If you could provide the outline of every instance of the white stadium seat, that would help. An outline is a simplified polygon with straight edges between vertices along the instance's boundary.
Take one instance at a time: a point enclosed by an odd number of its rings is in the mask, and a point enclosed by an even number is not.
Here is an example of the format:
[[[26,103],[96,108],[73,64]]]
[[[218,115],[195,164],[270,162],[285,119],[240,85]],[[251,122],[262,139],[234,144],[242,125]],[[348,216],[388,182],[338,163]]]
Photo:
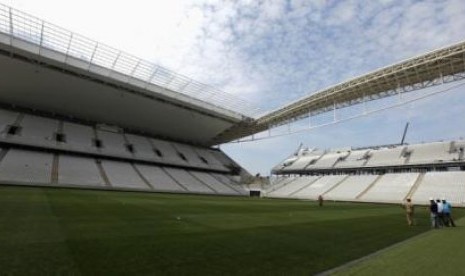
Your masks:
[[[136,167],[142,175],[150,184],[154,190],[161,191],[184,192],[187,190],[181,186],[170,176],[160,167],[151,165],[138,164]]]
[[[0,109],[0,132],[3,137],[4,137],[7,135],[7,131],[8,131],[7,127],[14,124],[19,114],[19,113],[2,109]]]
[[[422,181],[412,196],[412,200],[414,203],[427,204],[429,203],[429,198],[440,199],[445,198],[454,205],[459,206],[465,206],[465,172],[461,171],[451,171],[449,172],[429,172],[425,174]]]
[[[36,152],[18,149],[10,149],[5,156],[0,164],[0,181],[4,183],[21,184],[40,184],[47,185],[51,183],[53,155],[49,153]]]
[[[378,175],[351,175],[341,183],[335,188],[329,192],[324,196],[325,199],[334,200],[351,201],[355,201],[357,196],[370,186],[378,177]]]
[[[141,178],[134,169],[130,163],[117,161],[107,160],[102,160],[101,163],[107,177],[111,185],[111,186],[120,188],[143,189],[147,190],[149,187]]]
[[[185,170],[181,169],[171,168],[165,168],[166,172],[172,177],[180,184],[188,190],[188,191],[202,193],[208,193],[212,194],[216,192],[215,191],[194,177]]]
[[[367,156],[370,151],[371,150],[353,150],[355,151],[351,151],[349,155],[345,158],[335,164],[335,167],[338,168],[363,167],[364,165],[367,161]]]
[[[131,153],[127,150],[126,145],[127,144],[125,140],[123,135],[120,133],[116,133],[107,131],[97,130],[97,135],[100,140],[101,140],[102,144],[102,149],[101,147],[102,152],[113,155],[117,156],[121,155],[126,157],[131,156]]]
[[[405,157],[402,156],[405,146],[398,146],[391,148],[384,148],[372,150],[370,152],[370,157],[367,162],[365,166],[369,167],[388,166],[403,165],[405,162]]]
[[[237,195],[239,193],[234,190],[225,184],[224,184],[216,178],[205,172],[196,172],[194,171],[190,173],[195,177],[200,180],[204,183],[208,184],[208,186],[216,191],[217,193],[222,194],[233,194]]]
[[[96,163],[96,160],[92,158],[64,155],[60,155],[59,160],[59,167],[58,180],[59,184],[64,185],[92,186],[105,186],[105,183],[100,173]]]
[[[298,198],[308,199],[312,199],[316,200],[319,196],[319,195],[323,195],[323,194],[334,186],[338,184],[342,181],[348,176],[346,175],[328,175],[320,178],[308,186],[296,193],[294,196]]]
[[[85,151],[94,151],[96,150],[93,145],[93,141],[95,138],[94,131],[92,127],[86,125],[67,122],[63,122],[63,132],[66,136],[66,146],[75,149]]]
[[[305,169],[307,170],[316,169],[328,169],[333,168],[336,163],[341,159],[347,156],[348,156],[349,152],[345,151],[343,152],[329,152],[325,154],[320,158],[313,164],[308,165]]]
[[[408,194],[415,182],[418,178],[420,174],[418,173],[394,173],[390,174],[386,174],[376,181],[376,183],[362,196],[360,197],[360,201],[377,202],[401,203]]]
[[[412,145],[407,148],[411,151],[411,155],[408,161],[408,164],[435,163],[445,162],[457,160],[459,156],[458,152],[450,152],[451,146],[451,142],[438,142],[434,143],[428,143],[422,144]]]
[[[317,176],[303,176],[301,177],[297,177],[292,180],[294,181],[289,182],[281,187],[269,193],[268,194],[269,197],[292,197],[292,195],[296,192],[309,185],[321,177]]]
[[[20,124],[21,130],[20,135],[12,136],[12,138],[21,141],[21,142],[32,143],[36,145],[56,145],[56,141],[54,136],[58,129],[58,120],[50,119],[48,118],[30,115],[25,115],[22,120]]]

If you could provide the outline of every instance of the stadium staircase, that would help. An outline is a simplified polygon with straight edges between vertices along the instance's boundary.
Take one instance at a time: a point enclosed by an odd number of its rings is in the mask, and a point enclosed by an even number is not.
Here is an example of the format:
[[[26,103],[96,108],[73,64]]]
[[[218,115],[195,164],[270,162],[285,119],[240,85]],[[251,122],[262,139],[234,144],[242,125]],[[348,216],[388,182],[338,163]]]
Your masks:
[[[104,182],[107,187],[112,187],[112,186],[108,177],[103,167],[100,159],[96,159],[95,161],[100,175]]]
[[[384,175],[378,175],[378,177],[364,190],[358,195],[354,198],[357,200],[358,200],[366,194],[382,177]]]
[[[419,186],[422,182],[424,178],[426,173],[424,172],[422,173],[420,173],[417,179],[414,184],[411,188],[408,194],[405,196],[404,200],[408,198],[411,198],[418,188]]]
[[[324,196],[330,192],[335,189],[350,177],[350,175],[345,176],[342,180],[341,180],[338,182],[333,186],[329,189],[323,193],[322,192],[322,196]]]
[[[289,194],[289,197],[291,197],[295,195],[301,191],[305,189],[310,186],[316,182],[323,177],[321,176],[319,177],[318,177],[314,179],[308,183],[304,185],[295,191]]]

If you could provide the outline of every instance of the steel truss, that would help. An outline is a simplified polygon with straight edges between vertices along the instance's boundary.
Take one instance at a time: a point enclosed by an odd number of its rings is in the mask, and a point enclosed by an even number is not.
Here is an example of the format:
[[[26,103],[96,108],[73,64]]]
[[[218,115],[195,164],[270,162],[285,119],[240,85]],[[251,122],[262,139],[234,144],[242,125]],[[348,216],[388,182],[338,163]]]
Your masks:
[[[465,79],[465,42],[461,42],[454,45],[436,50],[378,70],[322,90],[298,100],[263,116],[248,124],[237,125],[217,136],[215,140],[217,144],[231,141],[265,131],[272,128],[294,122],[307,117],[369,101],[397,95],[401,95],[405,93],[456,81]]]

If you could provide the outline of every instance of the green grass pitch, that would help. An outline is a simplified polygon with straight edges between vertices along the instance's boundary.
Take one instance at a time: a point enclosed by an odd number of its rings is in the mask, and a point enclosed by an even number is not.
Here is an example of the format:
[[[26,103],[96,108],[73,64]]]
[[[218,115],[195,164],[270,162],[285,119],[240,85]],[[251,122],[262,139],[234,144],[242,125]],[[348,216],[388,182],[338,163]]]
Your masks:
[[[258,275],[310,275],[333,268],[424,232],[430,230],[427,208],[418,208],[416,227],[407,227],[403,211],[399,206],[385,205],[326,202],[324,208],[319,208],[315,202],[290,200],[253,199],[249,198],[101,191],[3,186],[0,189],[0,261],[1,273],[17,275],[94,275],[98,274],[117,275],[165,274],[172,275]],[[464,214],[465,210],[455,210],[456,218]]]

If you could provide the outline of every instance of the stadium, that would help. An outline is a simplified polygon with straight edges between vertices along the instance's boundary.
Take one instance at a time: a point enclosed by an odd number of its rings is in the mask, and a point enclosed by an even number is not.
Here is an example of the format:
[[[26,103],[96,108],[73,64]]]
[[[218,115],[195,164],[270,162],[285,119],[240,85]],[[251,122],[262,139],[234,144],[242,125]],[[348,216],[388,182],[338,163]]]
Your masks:
[[[324,149],[301,146],[282,161],[278,160],[267,177],[255,176],[221,149],[220,145],[272,138],[274,129],[326,114],[334,114],[351,107],[417,93],[414,101],[441,93],[421,94],[426,89],[460,84],[465,78],[465,42],[455,43],[376,70],[323,89],[268,112],[263,112],[247,101],[148,61],[73,32],[11,7],[0,4],[0,201],[1,241],[0,266],[6,275],[57,274],[172,274],[181,275],[229,274],[368,275],[464,273],[460,260],[465,253],[461,245],[465,238],[463,231],[465,208],[465,140],[458,139],[420,143],[401,143],[352,147]],[[431,229],[428,205],[431,198],[448,200],[452,205],[458,226],[436,231]],[[404,210],[398,207],[410,198],[416,206],[414,227],[406,227]],[[324,207],[317,206],[318,197],[324,198]],[[427,259],[432,254],[440,255],[436,260]],[[453,259],[446,252],[456,252]]]

